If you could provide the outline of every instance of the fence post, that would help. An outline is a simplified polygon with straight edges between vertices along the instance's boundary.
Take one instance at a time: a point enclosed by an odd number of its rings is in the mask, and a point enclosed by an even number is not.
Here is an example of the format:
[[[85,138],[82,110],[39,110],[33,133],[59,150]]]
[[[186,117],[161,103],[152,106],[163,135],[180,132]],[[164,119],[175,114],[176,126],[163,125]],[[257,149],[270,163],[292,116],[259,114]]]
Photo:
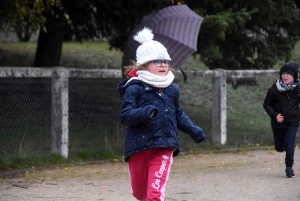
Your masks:
[[[60,67],[54,69],[52,76],[52,92],[51,96],[52,108],[52,113],[51,120],[52,118],[51,131],[51,153],[57,153],[61,155],[66,158],[68,157],[68,145],[69,137],[68,135],[69,131],[68,124],[69,126],[68,118],[69,114],[68,113],[69,103],[68,74],[68,70]]]
[[[226,142],[226,103],[227,105],[226,96],[226,90],[227,86],[226,81],[226,71],[222,69],[216,69],[213,74],[212,81],[212,102],[213,100],[212,107],[212,142],[215,144],[220,144],[224,145]]]

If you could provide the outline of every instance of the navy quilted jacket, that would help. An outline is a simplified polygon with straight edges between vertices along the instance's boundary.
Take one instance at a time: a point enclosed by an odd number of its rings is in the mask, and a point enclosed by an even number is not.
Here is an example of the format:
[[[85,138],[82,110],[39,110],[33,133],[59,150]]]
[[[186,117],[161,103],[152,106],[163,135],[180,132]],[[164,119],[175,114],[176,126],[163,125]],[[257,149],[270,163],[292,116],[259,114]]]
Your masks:
[[[192,122],[181,108],[179,104],[179,87],[173,83],[168,87],[161,89],[156,88],[136,79],[131,81],[125,86],[127,79],[118,84],[118,89],[123,99],[123,103],[120,117],[121,123],[126,124],[125,149],[125,161],[128,161],[129,156],[133,154],[147,149],[156,148],[174,148],[177,150],[173,152],[173,157],[179,154],[180,143],[177,128],[183,132],[187,133],[197,143],[201,142],[206,138],[203,130]],[[154,114],[152,117],[151,115],[154,110]]]

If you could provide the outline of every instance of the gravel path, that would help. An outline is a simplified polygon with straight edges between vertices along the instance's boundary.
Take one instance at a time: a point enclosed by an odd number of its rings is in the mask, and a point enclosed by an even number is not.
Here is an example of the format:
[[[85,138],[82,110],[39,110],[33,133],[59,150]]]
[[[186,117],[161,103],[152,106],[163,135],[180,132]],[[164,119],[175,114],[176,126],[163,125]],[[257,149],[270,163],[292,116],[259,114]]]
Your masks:
[[[237,153],[218,153],[187,155],[182,155],[174,158],[172,169],[166,192],[168,201],[277,201],[300,201],[300,150],[297,148],[295,158],[295,178],[285,178],[284,153],[278,153],[272,150],[245,151]],[[100,164],[59,167],[46,170],[36,171],[31,171],[24,175],[13,178],[0,179],[0,201],[101,201],[132,201],[136,200],[131,196],[127,167],[127,163],[123,162],[100,163]]]

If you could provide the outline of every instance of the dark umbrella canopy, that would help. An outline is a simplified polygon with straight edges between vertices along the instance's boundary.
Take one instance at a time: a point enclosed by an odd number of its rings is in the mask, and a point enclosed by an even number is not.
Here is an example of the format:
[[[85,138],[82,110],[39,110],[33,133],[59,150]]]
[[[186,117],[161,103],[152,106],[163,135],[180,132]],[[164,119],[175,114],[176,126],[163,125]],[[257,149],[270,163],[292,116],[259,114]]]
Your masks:
[[[163,9],[154,14],[148,15],[143,18],[141,22],[129,35],[126,47],[125,46],[122,66],[130,65],[130,60],[136,61],[136,50],[141,44],[134,40],[133,37],[136,33],[146,27],[150,28],[154,35],[154,40],[155,40],[163,44],[167,49],[170,56],[172,60],[172,66],[176,68],[180,66],[184,61],[186,59],[197,50],[197,40],[201,23],[203,18],[198,15],[189,9],[187,5],[178,5],[174,6],[170,6]]]

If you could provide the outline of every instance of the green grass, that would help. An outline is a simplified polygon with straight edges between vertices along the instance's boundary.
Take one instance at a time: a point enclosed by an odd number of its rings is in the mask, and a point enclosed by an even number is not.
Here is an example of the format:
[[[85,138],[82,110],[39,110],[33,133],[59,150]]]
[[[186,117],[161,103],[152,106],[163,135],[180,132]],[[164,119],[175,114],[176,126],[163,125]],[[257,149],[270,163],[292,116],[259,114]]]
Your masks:
[[[83,43],[69,42],[63,44],[60,66],[71,68],[103,68],[107,69],[116,68],[120,68],[122,59],[122,52],[114,50],[109,51],[109,45],[105,42],[85,42]],[[1,42],[0,47],[4,52],[7,58],[7,66],[24,67],[29,67],[33,65],[37,43],[35,42],[27,42],[29,43],[21,42]]]
[[[47,166],[53,164],[57,164],[89,161],[118,158],[123,158],[123,153],[124,129],[122,130],[109,131],[105,130],[105,126],[91,127],[85,129],[77,122],[75,126],[69,125],[73,128],[68,132],[72,133],[69,138],[69,156],[67,159],[57,154],[51,154],[51,139],[50,131],[46,131],[49,127],[49,126],[42,130],[45,132],[38,131],[36,126],[32,126],[32,129],[28,129],[27,133],[24,134],[14,133],[2,130],[2,136],[0,136],[0,172],[4,170],[8,170],[29,168],[32,166],[36,167],[43,166]],[[32,125],[35,123],[31,122],[26,125]]]
[[[38,167],[42,167],[54,165],[65,164],[70,164],[86,162],[91,161],[95,161],[109,159],[120,159],[123,157],[122,154],[115,152],[109,152],[102,150],[98,149],[100,150],[86,151],[78,152],[77,154],[70,158],[63,158],[61,155],[57,154],[50,154],[42,156],[34,157],[20,157],[16,159],[5,158],[1,158],[0,161],[0,172],[5,171],[25,169]]]
[[[120,69],[121,67],[123,52],[115,50],[110,50],[108,43],[103,41],[98,41],[96,42],[67,42],[63,43],[62,55],[61,56],[60,66],[71,68],[89,68],[112,69]],[[0,42],[0,47],[4,52],[7,58],[7,62],[6,66],[25,67],[29,67],[33,65],[37,43],[35,42]],[[199,60],[199,55],[195,56],[191,56],[182,64],[181,68],[185,70],[205,70],[209,69]],[[295,47],[291,54],[291,61],[300,62],[300,41]],[[279,61],[274,67],[274,69],[279,69],[282,65],[283,61],[281,62]]]
[[[116,50],[110,50],[108,43],[103,41],[98,41],[96,42],[84,42],[80,43],[76,42],[67,42],[63,43],[62,53],[60,62],[60,66],[71,68],[83,68],[116,69],[121,69],[122,60],[123,52]],[[29,67],[33,66],[37,42],[0,42],[0,47],[4,52],[7,58],[7,62],[6,66],[25,67]],[[192,56],[186,60],[182,66],[182,69],[191,70],[207,69],[203,63],[199,61],[199,56]]]

